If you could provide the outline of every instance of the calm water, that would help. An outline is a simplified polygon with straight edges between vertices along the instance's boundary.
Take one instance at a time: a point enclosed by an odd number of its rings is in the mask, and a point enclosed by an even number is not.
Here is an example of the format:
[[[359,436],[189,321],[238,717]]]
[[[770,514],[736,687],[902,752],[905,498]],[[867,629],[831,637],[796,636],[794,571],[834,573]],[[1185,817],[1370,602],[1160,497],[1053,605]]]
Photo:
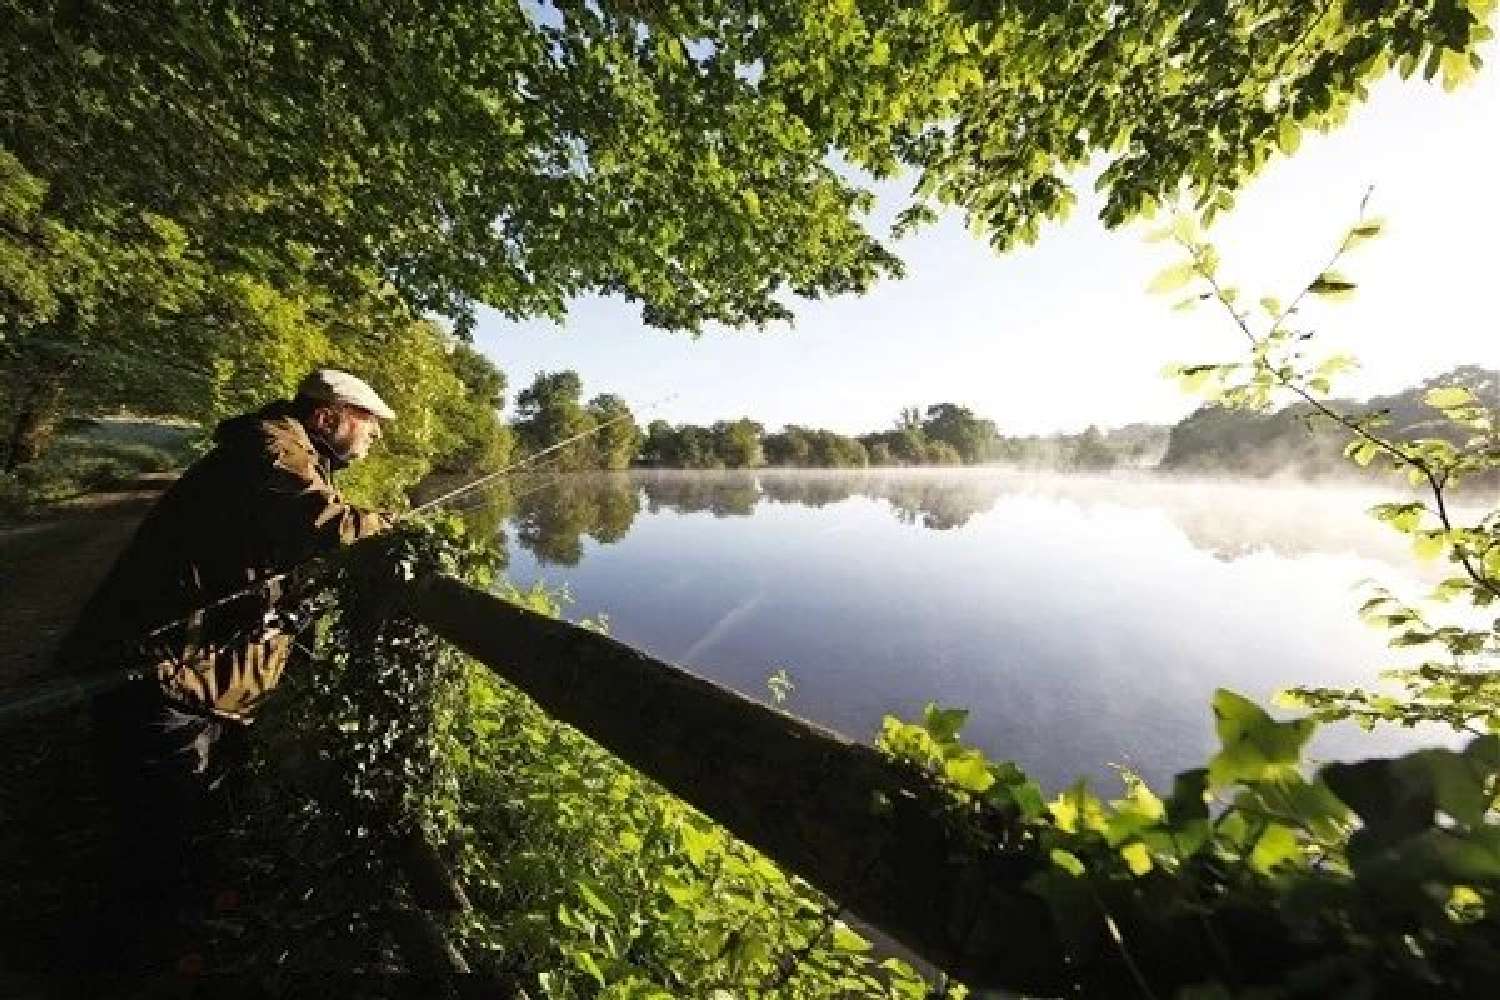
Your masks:
[[[1385,495],[1351,489],[1078,477],[967,470],[851,473],[653,473],[537,478],[510,483],[511,498],[490,513],[509,544],[511,578],[522,587],[541,579],[571,591],[570,618],[607,614],[612,635],[760,699],[769,701],[766,679],[783,668],[796,684],[785,708],[867,741],[887,712],[915,719],[928,699],[973,710],[965,736],[989,752],[1016,760],[1051,788],[1080,775],[1105,776],[1111,762],[1132,765],[1156,782],[1202,761],[1215,745],[1208,700],[1221,685],[1263,699],[1287,683],[1366,684],[1395,660],[1379,634],[1356,620],[1357,582],[1372,576],[1400,591],[1417,592],[1442,573],[1411,561],[1400,538],[1360,513]],[[1370,736],[1339,726],[1319,737],[1313,752],[1321,757],[1391,752],[1412,744],[1410,735]]]

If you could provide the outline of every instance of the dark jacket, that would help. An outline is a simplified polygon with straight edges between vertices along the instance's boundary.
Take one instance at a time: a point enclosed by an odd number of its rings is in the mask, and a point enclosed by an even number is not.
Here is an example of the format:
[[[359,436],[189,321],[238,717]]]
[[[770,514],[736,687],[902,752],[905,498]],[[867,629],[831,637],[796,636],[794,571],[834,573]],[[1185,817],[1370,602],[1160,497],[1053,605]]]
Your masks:
[[[214,434],[216,447],[189,468],[158,501],[86,607],[60,655],[69,667],[147,668],[169,700],[198,711],[245,719],[279,680],[291,649],[291,636],[267,622],[288,581],[261,584],[315,556],[378,531],[388,523],[383,515],[346,505],[332,486],[330,461],[317,450],[290,403],[281,402],[221,423]],[[249,592],[203,611],[206,606],[248,587]]]

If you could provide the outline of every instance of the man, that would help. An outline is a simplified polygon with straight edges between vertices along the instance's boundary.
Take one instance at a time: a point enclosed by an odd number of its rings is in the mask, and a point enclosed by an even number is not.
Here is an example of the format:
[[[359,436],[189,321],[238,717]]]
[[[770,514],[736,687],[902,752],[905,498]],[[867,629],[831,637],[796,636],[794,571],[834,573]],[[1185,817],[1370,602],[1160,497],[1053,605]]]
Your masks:
[[[117,808],[115,891],[95,950],[138,953],[131,925],[152,934],[151,920],[170,925],[179,899],[182,864],[194,832],[221,804],[255,709],[280,680],[295,638],[277,625],[275,611],[295,566],[388,527],[388,517],[346,504],[330,482],[333,471],[365,456],[394,413],[369,385],[347,372],[320,368],[301,381],[295,397],[220,423],[214,434],[215,447],[190,467],[158,501],[84,610],[60,657],[73,669],[113,669],[138,675],[94,699],[94,741],[107,796]],[[113,956],[98,953],[94,958],[109,966]]]

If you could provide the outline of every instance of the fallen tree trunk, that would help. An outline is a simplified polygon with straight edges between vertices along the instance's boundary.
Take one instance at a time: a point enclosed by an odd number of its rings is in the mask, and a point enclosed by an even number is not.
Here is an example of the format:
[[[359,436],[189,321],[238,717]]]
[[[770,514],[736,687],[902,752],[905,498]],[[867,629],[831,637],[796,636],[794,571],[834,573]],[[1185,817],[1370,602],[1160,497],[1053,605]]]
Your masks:
[[[413,584],[405,598],[413,616],[533,698],[550,715],[572,726],[938,967],[967,983],[1057,995],[1076,982],[1042,900],[1020,888],[1039,863],[1033,855],[976,851],[943,816],[943,799],[929,783],[875,751],[670,665],[606,636],[531,612],[454,580],[433,577]]]

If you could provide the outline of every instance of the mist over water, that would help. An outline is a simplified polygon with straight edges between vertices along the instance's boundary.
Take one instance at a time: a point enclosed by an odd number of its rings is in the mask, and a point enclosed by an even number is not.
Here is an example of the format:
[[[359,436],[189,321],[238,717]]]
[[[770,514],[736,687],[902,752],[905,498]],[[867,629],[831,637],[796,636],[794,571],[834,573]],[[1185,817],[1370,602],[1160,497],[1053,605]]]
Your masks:
[[[499,507],[514,583],[566,585],[575,600],[570,618],[607,614],[613,636],[765,701],[769,674],[784,668],[796,685],[785,708],[868,742],[887,712],[914,719],[928,700],[972,710],[965,737],[994,755],[1015,759],[1052,789],[1078,776],[1107,777],[1111,763],[1130,765],[1157,783],[1204,760],[1216,745],[1208,703],[1214,688],[1228,687],[1262,700],[1287,684],[1369,684],[1400,659],[1355,615],[1362,578],[1415,597],[1447,573],[1411,559],[1405,539],[1362,514],[1390,492],[1347,487],[1033,474],[967,469],[840,472],[638,473],[537,478],[509,485],[512,498]],[[1342,726],[1326,728],[1313,745],[1313,756],[1369,756],[1443,739],[1444,733],[1363,732]]]

